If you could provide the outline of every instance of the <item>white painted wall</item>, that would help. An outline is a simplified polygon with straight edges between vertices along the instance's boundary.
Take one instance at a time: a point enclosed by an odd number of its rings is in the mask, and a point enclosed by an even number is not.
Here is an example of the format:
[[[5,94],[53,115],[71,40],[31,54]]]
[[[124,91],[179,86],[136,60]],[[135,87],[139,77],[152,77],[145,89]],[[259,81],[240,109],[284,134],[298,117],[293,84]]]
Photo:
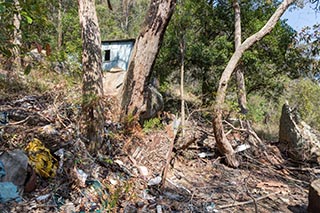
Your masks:
[[[130,57],[133,48],[134,42],[131,40],[127,40],[123,41],[114,41],[106,42],[106,41],[102,43],[102,69],[105,70],[109,70],[114,67],[119,67],[124,70],[127,70]],[[104,61],[105,57],[105,50],[110,50],[110,61]]]

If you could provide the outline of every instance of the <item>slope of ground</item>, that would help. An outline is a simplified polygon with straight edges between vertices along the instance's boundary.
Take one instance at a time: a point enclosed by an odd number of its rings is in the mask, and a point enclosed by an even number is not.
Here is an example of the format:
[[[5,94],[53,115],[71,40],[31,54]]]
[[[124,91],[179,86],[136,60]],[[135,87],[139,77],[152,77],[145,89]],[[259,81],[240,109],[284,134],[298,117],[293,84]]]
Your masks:
[[[319,177],[320,171],[315,167],[311,169],[309,165],[291,161],[281,154],[275,144],[267,141],[259,142],[255,135],[233,130],[227,135],[235,147],[244,143],[251,146],[247,149],[237,154],[241,162],[240,168],[232,169],[223,164],[223,158],[216,154],[215,144],[210,125],[204,125],[205,122],[193,118],[192,128],[187,130],[188,136],[183,140],[176,140],[166,179],[163,185],[153,184],[149,180],[155,181],[162,175],[173,138],[166,123],[163,128],[146,133],[140,128],[134,125],[124,125],[114,121],[114,112],[107,109],[112,108],[113,99],[106,96],[106,133],[104,146],[96,156],[91,156],[85,149],[85,139],[81,137],[81,108],[79,104],[79,95],[66,90],[62,85],[43,92],[36,90],[25,93],[1,87],[0,112],[9,112],[9,124],[1,127],[4,131],[0,145],[0,152],[17,149],[24,149],[33,138],[39,138],[60,163],[61,167],[54,178],[43,178],[37,174],[37,189],[31,192],[22,194],[23,201],[19,203],[11,202],[0,205],[1,212],[306,212],[309,182]],[[63,157],[53,154],[62,149]]]

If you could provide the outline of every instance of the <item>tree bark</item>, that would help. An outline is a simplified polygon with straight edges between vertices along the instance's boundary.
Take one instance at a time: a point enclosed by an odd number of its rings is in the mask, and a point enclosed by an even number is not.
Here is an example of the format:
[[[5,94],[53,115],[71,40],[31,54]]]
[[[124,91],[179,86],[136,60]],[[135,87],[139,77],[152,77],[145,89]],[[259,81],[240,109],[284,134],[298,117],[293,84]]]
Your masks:
[[[184,91],[184,67],[185,49],[185,36],[183,35],[180,41],[180,46],[181,60],[181,64],[180,77],[181,77],[180,81],[180,85],[181,103],[181,124],[182,134],[182,138],[184,138],[185,134],[185,108]]]
[[[140,34],[136,40],[135,46],[133,50],[123,89],[121,106],[122,108],[122,119],[133,116],[134,120],[140,120],[141,117],[146,110],[147,97],[146,96],[146,89],[149,82],[150,75],[162,42],[165,31],[173,13],[176,4],[176,0],[152,0],[151,2]]]
[[[58,51],[60,51],[62,46],[62,38],[63,34],[62,29],[62,0],[58,0],[58,11],[57,30],[58,36],[57,47]]]
[[[102,67],[101,44],[100,32],[95,7],[95,0],[79,0],[79,13],[81,29],[81,33],[83,44],[82,62],[83,70],[83,85],[82,90],[83,96],[82,107],[82,111],[85,124],[85,134],[89,144],[89,151],[93,154],[97,152],[101,145],[103,140],[104,128],[104,122],[102,100],[103,93],[102,74]]]
[[[239,162],[236,160],[234,151],[231,145],[227,139],[223,129],[222,118],[222,107],[224,103],[225,99],[226,92],[227,86],[231,76],[244,52],[245,51],[258,41],[260,40],[272,30],[281,16],[286,10],[295,0],[284,0],[278,7],[274,14],[270,18],[267,22],[259,31],[248,38],[236,49],[223,72],[219,82],[214,109],[213,115],[213,128],[218,149],[222,154],[226,156],[227,160],[227,164],[233,167],[239,167]]]
[[[236,78],[238,93],[238,103],[240,108],[240,112],[243,114],[247,114],[247,108],[246,91],[245,86],[244,73],[241,67],[238,65],[236,68]],[[241,43],[242,32],[241,31],[241,14],[239,0],[234,0],[233,2],[233,6],[235,14],[235,33],[234,31],[235,37],[235,50],[240,47]]]
[[[14,0],[14,3],[15,11],[13,15],[13,21],[12,19],[13,27],[13,38],[12,36],[13,52],[12,57],[8,66],[9,71],[7,75],[8,79],[16,79],[20,75],[21,67],[21,56],[20,52],[21,46],[22,35],[20,27],[21,25],[21,13],[20,15],[21,8],[20,4],[18,0]]]

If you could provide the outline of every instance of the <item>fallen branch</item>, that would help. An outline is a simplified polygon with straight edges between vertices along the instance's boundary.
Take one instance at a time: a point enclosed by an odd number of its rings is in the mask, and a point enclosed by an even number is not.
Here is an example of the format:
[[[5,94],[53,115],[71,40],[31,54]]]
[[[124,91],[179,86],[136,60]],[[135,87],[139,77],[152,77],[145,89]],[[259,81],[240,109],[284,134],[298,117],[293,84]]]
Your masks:
[[[246,132],[253,136],[259,143],[259,144],[263,146],[264,149],[265,147],[262,141],[257,135],[250,127],[246,129],[247,128],[237,128],[232,125],[232,124],[225,120],[224,121],[225,123],[233,129],[233,130],[242,132]],[[254,145],[257,147],[255,143]]]
[[[175,139],[177,135],[181,120],[179,119],[174,119],[172,124],[171,128],[166,131],[168,131],[168,135],[172,137],[169,138],[170,142],[169,150],[167,154],[166,163],[163,170],[162,175],[161,188],[164,189],[165,183],[166,178],[168,169],[171,161],[172,155],[173,150],[174,146]]]
[[[280,191],[276,191],[278,192],[271,193],[260,197],[252,200],[241,202],[236,202],[232,204],[223,205],[218,207],[217,209],[222,209],[238,206],[245,205],[260,201],[261,200],[265,199],[271,196],[276,195],[282,192]]]

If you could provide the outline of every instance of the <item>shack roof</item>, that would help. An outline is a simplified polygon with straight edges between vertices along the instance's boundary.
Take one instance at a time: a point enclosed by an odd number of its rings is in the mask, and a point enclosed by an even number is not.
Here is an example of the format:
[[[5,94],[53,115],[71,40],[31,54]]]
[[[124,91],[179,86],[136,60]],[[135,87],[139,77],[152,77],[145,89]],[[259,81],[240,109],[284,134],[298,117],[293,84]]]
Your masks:
[[[109,40],[105,40],[100,43],[104,44],[115,43],[127,42],[131,42],[135,43],[135,39],[131,38],[129,39],[121,39]]]

